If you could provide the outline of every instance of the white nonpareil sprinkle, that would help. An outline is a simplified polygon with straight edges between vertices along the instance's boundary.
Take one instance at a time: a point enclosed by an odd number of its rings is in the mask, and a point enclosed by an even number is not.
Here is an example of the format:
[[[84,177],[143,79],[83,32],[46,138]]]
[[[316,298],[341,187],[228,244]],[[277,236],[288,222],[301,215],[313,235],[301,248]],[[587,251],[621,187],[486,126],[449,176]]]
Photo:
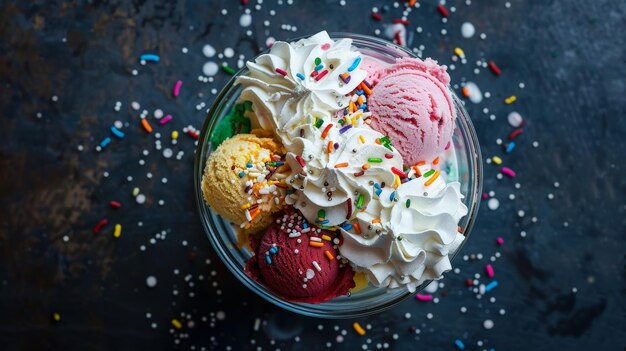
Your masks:
[[[495,210],[499,208],[499,200],[495,198],[492,198],[488,200],[487,205],[490,210]]]
[[[462,24],[461,29],[461,33],[464,38],[471,38],[475,33],[475,28],[473,24],[469,22],[466,22]]]
[[[152,276],[148,276],[146,280],[146,284],[149,288],[153,288],[157,285],[157,281],[156,277]]]

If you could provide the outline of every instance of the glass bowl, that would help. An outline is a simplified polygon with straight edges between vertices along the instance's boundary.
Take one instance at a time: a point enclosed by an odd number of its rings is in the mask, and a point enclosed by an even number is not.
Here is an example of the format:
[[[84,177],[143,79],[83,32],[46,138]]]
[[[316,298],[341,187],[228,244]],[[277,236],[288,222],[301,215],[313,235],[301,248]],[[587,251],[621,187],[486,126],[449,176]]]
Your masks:
[[[207,158],[212,150],[210,136],[218,122],[232,109],[241,91],[241,87],[234,84],[236,77],[247,74],[247,68],[242,68],[225,86],[217,97],[210,110],[201,131],[196,153],[194,172],[194,187],[197,204],[204,229],[213,247],[228,269],[247,287],[266,300],[286,310],[309,316],[325,318],[353,318],[377,313],[392,307],[411,295],[405,288],[390,290],[370,286],[347,296],[341,296],[320,304],[299,303],[287,301],[277,296],[266,287],[247,276],[244,271],[246,261],[252,254],[247,248],[238,249],[237,244],[237,234],[229,222],[214,213],[205,202],[202,195],[201,186],[203,171]],[[457,116],[451,151],[456,154],[457,163],[456,174],[449,175],[447,181],[458,180],[461,185],[461,192],[465,196],[464,201],[469,210],[467,215],[461,219],[459,224],[466,238],[450,260],[457,256],[466,242],[477,214],[482,186],[482,163],[478,140],[470,119],[460,99],[452,92]],[[391,64],[398,57],[417,57],[407,49],[377,38],[349,33],[330,33],[332,39],[351,38],[354,46],[363,54]],[[428,285],[429,281],[418,287],[418,291]],[[296,41],[304,37],[291,40]]]

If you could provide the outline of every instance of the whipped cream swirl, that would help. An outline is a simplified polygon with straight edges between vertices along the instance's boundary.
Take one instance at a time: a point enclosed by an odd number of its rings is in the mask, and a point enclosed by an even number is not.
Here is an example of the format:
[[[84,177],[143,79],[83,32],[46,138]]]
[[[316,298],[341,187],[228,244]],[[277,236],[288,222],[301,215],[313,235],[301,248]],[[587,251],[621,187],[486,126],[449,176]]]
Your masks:
[[[367,73],[354,64],[362,55],[357,51],[351,49],[352,39],[332,40],[324,30],[314,36],[300,40],[294,43],[275,42],[269,53],[260,56],[253,62],[248,62],[247,66],[250,71],[248,75],[238,77],[236,82],[244,87],[239,100],[252,102],[260,127],[277,132],[285,145],[289,145],[292,137],[289,133],[299,126],[310,122],[313,117],[325,119],[330,118],[334,112],[344,108],[348,105],[350,97],[345,95],[354,90],[365,78]],[[310,76],[317,66],[319,61],[322,67],[316,76]],[[347,83],[339,76],[344,73],[349,73],[350,78]]]
[[[465,237],[457,231],[457,223],[469,211],[462,201],[463,196],[460,192],[460,185],[457,181],[446,185],[442,176],[426,187],[425,183],[429,178],[419,177],[401,185],[396,189],[395,202],[390,208],[371,203],[367,210],[356,215],[361,231],[361,235],[342,229],[343,243],[339,249],[342,256],[349,260],[357,271],[364,272],[371,283],[376,286],[394,288],[405,286],[409,291],[414,292],[418,286],[427,280],[440,279],[443,273],[451,269],[449,255],[455,252]],[[371,222],[377,217],[381,221]],[[419,167],[426,173],[427,168]]]

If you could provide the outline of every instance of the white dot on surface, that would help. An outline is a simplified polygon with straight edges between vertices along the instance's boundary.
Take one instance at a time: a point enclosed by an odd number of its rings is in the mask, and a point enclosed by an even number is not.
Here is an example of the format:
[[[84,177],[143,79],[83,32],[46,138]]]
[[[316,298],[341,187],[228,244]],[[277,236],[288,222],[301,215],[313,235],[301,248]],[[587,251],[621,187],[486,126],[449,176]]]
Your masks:
[[[142,194],[140,194],[136,196],[136,201],[138,204],[142,204],[145,203],[146,199],[146,196]]]
[[[518,212],[518,216],[520,217],[524,217],[525,215],[525,214],[524,210],[519,210]]]
[[[488,200],[487,205],[490,210],[495,210],[499,208],[499,200],[495,198],[492,198]]]
[[[203,46],[202,52],[205,57],[210,58],[214,56],[215,56],[216,52],[215,48],[209,44],[207,44]]]
[[[212,61],[209,61],[204,64],[202,70],[204,75],[205,74],[207,76],[212,76],[216,75],[219,69],[219,67],[217,63]]]
[[[488,330],[493,328],[494,324],[495,323],[491,320],[488,319],[483,322],[483,327]]]
[[[162,154],[163,152],[163,157],[168,158],[172,157],[173,154],[173,150],[169,148],[164,148]]]
[[[249,14],[243,14],[240,16],[239,23],[241,27],[247,27],[251,25],[252,21],[252,16]]]
[[[157,285],[157,281],[156,277],[152,276],[148,276],[146,279],[146,285],[151,288],[153,288]]]
[[[522,125],[523,119],[521,115],[518,112],[514,111],[513,110],[507,117],[507,119],[509,123],[511,126],[516,128]]]
[[[235,53],[233,49],[229,47],[224,49],[224,56],[227,58],[231,58],[233,57]]]

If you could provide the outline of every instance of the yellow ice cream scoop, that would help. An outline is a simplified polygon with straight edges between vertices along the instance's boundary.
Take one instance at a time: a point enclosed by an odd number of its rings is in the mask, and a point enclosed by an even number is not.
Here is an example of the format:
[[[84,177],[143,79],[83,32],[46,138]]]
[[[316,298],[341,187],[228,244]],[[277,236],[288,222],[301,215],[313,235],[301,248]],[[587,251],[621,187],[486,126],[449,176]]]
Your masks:
[[[283,162],[284,148],[275,140],[258,132],[258,136],[254,134],[239,134],[225,140],[209,155],[205,168],[202,183],[202,189],[204,198],[211,208],[219,215],[239,226],[244,234],[251,234],[266,228],[274,218],[272,214],[278,211],[284,203],[284,199],[287,187],[284,183],[286,178],[285,171],[287,167]]]

